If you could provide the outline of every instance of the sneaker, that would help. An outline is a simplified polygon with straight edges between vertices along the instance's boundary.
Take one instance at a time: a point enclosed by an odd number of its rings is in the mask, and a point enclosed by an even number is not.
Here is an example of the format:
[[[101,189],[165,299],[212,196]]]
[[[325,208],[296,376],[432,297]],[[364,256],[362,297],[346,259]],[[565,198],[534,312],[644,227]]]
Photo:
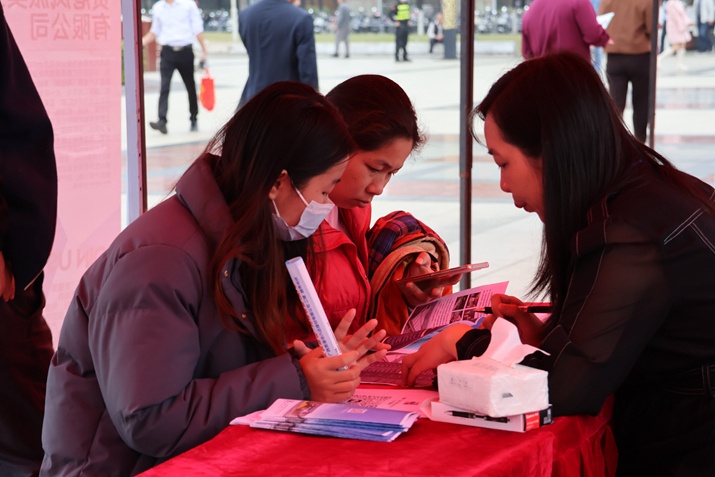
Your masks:
[[[191,123],[190,130],[191,132],[195,132],[199,130],[198,129],[197,120],[192,120]]]
[[[150,122],[149,124],[152,129],[160,131],[163,134],[167,134],[166,122],[161,120],[154,122]]]
[[[332,56],[332,57],[337,58],[339,56],[338,53],[334,53]]]
[[[346,58],[350,58],[350,56],[351,55],[347,54],[343,57]]]

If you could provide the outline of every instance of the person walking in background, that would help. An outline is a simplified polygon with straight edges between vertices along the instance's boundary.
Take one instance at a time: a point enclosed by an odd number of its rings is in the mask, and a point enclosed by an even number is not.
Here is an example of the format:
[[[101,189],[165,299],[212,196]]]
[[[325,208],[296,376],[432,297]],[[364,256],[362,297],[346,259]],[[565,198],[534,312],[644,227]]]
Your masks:
[[[715,23],[715,0],[695,0],[694,7],[695,16],[698,35],[696,45],[698,52],[707,52],[713,50],[712,36]]]
[[[152,7],[152,25],[150,30],[142,39],[143,47],[157,42],[161,46],[160,61],[160,75],[161,81],[157,121],[149,123],[151,128],[159,131],[163,134],[167,134],[167,121],[168,103],[171,81],[174,70],[178,71],[183,81],[188,93],[190,119],[190,131],[198,131],[197,121],[198,111],[197,91],[194,76],[194,60],[193,43],[196,38],[202,49],[201,62],[205,62],[207,55],[207,50],[203,34],[203,23],[196,3],[192,0],[161,0]]]
[[[444,42],[443,21],[443,12],[438,12],[435,17],[430,23],[428,27],[429,49],[429,53],[432,54],[433,50],[435,44]]]
[[[336,13],[336,26],[335,49],[334,57],[339,57],[339,45],[342,41],[345,45],[345,58],[349,58],[349,38],[350,28],[351,12],[346,0],[337,0],[338,6]]]
[[[615,15],[606,29],[613,40],[612,44],[606,45],[607,61],[606,71],[610,93],[621,113],[625,110],[628,88],[631,84],[631,101],[633,109],[633,133],[641,141],[646,142],[648,121],[648,95],[650,80],[651,25],[653,12],[651,0],[602,0],[598,14],[613,12]]]
[[[318,90],[318,77],[313,20],[310,14],[301,8],[297,8],[288,0],[262,0],[243,9],[239,15],[239,32],[249,58],[249,71],[247,80],[239,102],[239,108],[265,87],[276,82],[288,80],[299,81]]]
[[[58,190],[52,125],[6,20],[0,3],[0,135],[0,474],[4,477],[37,476],[43,456],[41,433],[44,410],[47,372],[53,352],[52,335],[44,318],[43,269],[50,254],[55,234]]]
[[[683,61],[686,51],[686,44],[692,37],[689,30],[692,23],[686,13],[682,0],[668,0],[666,7],[666,14],[669,21],[667,35],[669,47],[659,54],[658,59],[659,66],[662,59],[675,54],[678,60],[677,67],[678,71],[687,71],[687,67]]]
[[[596,13],[588,0],[534,0],[524,15],[522,25],[522,54],[525,59],[542,56],[551,53],[562,51],[570,51],[581,56],[590,62],[591,58],[590,45],[599,46],[605,46],[610,40],[609,36],[596,19]]]
[[[604,52],[603,46],[591,46],[591,50],[592,62],[594,67],[599,74],[602,74],[602,64]],[[601,0],[590,0],[594,13],[597,13],[600,5]]]
[[[659,8],[659,26],[660,30],[659,47],[659,54],[663,52],[665,48],[665,43],[667,31],[667,18],[666,7],[669,0],[664,0],[661,4]]]
[[[395,33],[396,48],[395,53],[395,59],[397,62],[401,61],[409,62],[410,60],[407,55],[406,47],[408,42],[410,17],[410,7],[406,0],[398,0],[397,4],[393,6],[390,12],[390,18],[394,23],[396,28]]]

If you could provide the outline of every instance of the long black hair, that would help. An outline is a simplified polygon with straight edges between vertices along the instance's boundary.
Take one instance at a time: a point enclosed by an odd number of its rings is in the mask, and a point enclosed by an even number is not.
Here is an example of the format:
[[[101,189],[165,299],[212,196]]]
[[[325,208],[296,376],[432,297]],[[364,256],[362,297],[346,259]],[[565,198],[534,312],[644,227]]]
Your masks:
[[[211,264],[215,300],[225,324],[238,329],[232,306],[220,287],[222,269],[228,260],[236,258],[242,261],[240,271],[243,287],[259,328],[268,344],[277,352],[285,351],[285,322],[293,303],[288,303],[287,286],[288,280],[284,264],[284,250],[275,232],[272,217],[273,210],[268,195],[282,171],[286,170],[296,188],[302,188],[309,179],[323,173],[336,164],[347,159],[354,147],[346,126],[338,110],[313,88],[298,82],[279,82],[265,88],[239,109],[207,146],[206,153],[219,157],[212,162],[214,176],[231,212],[234,222],[216,248]]]
[[[621,180],[628,169],[636,162],[650,163],[658,174],[679,185],[704,202],[703,198],[684,181],[680,172],[666,159],[642,143],[629,132],[602,81],[590,63],[576,55],[564,52],[524,61],[497,80],[470,118],[473,138],[479,141],[474,129],[475,116],[484,120],[488,114],[499,128],[505,141],[519,148],[542,172],[544,224],[541,258],[531,291],[534,295],[548,294],[558,311],[566,294],[571,260],[570,243],[577,231],[586,225],[587,211]]]
[[[384,76],[371,74],[364,74],[347,79],[333,88],[326,97],[338,107],[348,125],[349,131],[358,148],[363,151],[373,151],[379,149],[400,138],[412,141],[414,150],[418,150],[426,141],[419,127],[416,113],[413,104],[404,90],[392,80]]]

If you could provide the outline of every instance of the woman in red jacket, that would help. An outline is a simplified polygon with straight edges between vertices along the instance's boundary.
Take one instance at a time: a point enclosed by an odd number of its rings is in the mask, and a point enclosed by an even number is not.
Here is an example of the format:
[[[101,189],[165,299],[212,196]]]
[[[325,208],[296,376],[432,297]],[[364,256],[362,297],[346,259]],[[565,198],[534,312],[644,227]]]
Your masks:
[[[351,156],[345,172],[329,196],[336,206],[313,237],[315,253],[309,255],[309,267],[327,314],[334,327],[351,307],[356,309],[357,315],[353,323],[354,330],[371,318],[378,318],[379,326],[391,334],[398,334],[408,315],[408,308],[430,300],[444,292],[441,288],[424,292],[412,284],[398,289],[392,279],[424,273],[448,266],[449,256],[445,245],[433,231],[405,212],[390,221],[401,231],[424,244],[424,248],[398,251],[399,263],[393,264],[390,255],[401,241],[393,235],[386,247],[370,229],[372,200],[381,194],[389,181],[403,166],[407,158],[425,142],[418,125],[415,110],[405,91],[394,81],[379,75],[361,75],[348,79],[325,95],[342,113],[358,150]],[[379,267],[383,264],[391,268],[385,274]],[[377,297],[374,288],[379,288],[382,294]],[[300,328],[294,329],[296,336],[300,336]],[[381,313],[387,307],[391,313]]]

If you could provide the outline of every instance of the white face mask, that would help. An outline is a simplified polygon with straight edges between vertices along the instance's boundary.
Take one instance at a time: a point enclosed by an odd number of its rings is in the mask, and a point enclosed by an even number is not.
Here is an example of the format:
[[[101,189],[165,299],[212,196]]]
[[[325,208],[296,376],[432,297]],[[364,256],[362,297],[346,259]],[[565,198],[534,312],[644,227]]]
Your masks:
[[[284,241],[295,241],[310,237],[318,228],[322,222],[331,211],[335,205],[331,202],[322,204],[314,201],[308,203],[297,188],[293,186],[300,198],[306,206],[297,225],[293,226],[288,225],[281,216],[274,201],[272,201],[274,206],[275,212],[273,216],[275,227],[280,239]]]

